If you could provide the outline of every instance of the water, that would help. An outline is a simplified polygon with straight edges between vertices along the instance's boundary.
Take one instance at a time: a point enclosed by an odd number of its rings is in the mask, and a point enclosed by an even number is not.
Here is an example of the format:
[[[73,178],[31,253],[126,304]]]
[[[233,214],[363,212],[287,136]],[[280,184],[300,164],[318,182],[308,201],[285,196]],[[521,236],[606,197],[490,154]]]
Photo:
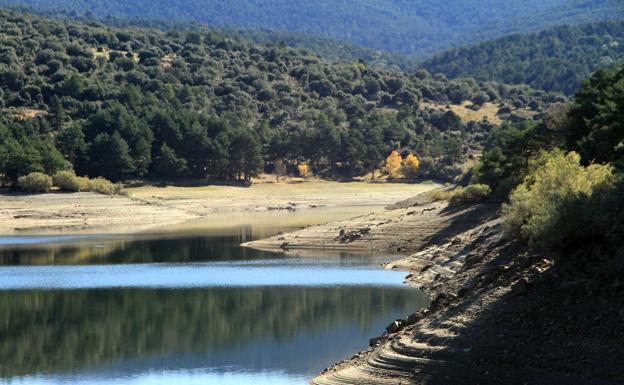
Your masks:
[[[241,242],[300,226],[306,213],[273,216],[262,225],[211,226],[198,224],[192,228],[137,236],[26,237],[0,238],[0,384],[304,384],[325,367],[366,347],[369,338],[380,334],[388,323],[396,317],[403,317],[427,302],[418,291],[402,286],[404,274],[379,269],[379,264],[392,258],[387,256],[320,255],[306,258],[244,249],[238,246]],[[322,211],[316,211],[313,222],[322,221]],[[336,219],[337,213],[327,213],[329,219]]]

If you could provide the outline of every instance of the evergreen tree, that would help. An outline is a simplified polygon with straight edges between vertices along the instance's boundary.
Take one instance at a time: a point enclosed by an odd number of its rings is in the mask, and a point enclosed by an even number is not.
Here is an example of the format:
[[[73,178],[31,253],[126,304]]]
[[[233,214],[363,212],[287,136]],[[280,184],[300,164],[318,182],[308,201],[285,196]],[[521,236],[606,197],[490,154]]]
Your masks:
[[[252,176],[256,176],[261,169],[263,165],[261,154],[261,146],[259,140],[252,132],[246,131],[238,131],[233,137],[230,144],[229,161],[230,177],[235,178],[239,180],[250,181]]]
[[[89,151],[90,165],[89,172],[89,176],[94,177],[102,176],[115,181],[127,176],[135,171],[134,163],[129,152],[129,146],[119,133],[115,131],[112,136],[106,133],[98,134],[93,141]]]
[[[152,175],[159,176],[169,179],[177,179],[185,177],[188,173],[188,169],[186,161],[175,154],[174,150],[170,148],[167,144],[163,143],[157,155],[153,164],[153,170]]]

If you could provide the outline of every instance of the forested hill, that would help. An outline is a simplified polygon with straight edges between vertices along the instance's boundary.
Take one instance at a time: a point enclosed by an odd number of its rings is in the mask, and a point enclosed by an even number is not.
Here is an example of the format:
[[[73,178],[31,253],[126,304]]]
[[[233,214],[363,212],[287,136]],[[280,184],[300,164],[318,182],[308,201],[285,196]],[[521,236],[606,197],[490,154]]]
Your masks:
[[[610,21],[586,24],[581,26],[563,26],[528,35],[513,35],[471,46],[454,49],[438,55],[422,64],[432,73],[443,73],[450,77],[471,77],[498,81],[513,84],[528,84],[535,88],[550,91],[560,91],[570,95],[574,93],[591,73],[600,68],[610,67],[624,59],[624,21]]]
[[[87,23],[100,23],[110,27],[123,28],[148,28],[164,30],[193,31],[213,32],[229,36],[235,39],[245,39],[260,45],[273,44],[284,45],[309,51],[329,60],[338,61],[363,61],[372,66],[379,68],[409,71],[414,71],[421,68],[420,63],[416,58],[400,53],[377,50],[327,37],[294,32],[273,31],[266,29],[242,29],[223,27],[211,27],[204,23],[194,21],[158,19],[141,17],[123,17],[115,16],[97,17],[92,14],[81,14],[59,10],[44,10],[30,6],[20,5],[7,8],[16,12],[42,16],[67,21],[77,21]]]
[[[393,51],[423,56],[443,49],[494,38],[516,32],[521,33],[543,29],[550,26],[613,19],[624,14],[624,4],[619,0],[447,0],[442,4],[436,0],[310,0],[140,0],[133,1],[120,0],[22,0],[19,4],[32,6],[40,10],[67,10],[83,14],[89,12],[101,17],[109,15],[126,17],[159,18],[169,20],[193,20],[207,23],[213,27],[224,27],[246,29],[262,28],[277,31],[295,32],[329,37],[379,50]],[[9,6],[17,4],[15,0],[0,0],[0,5]]]
[[[314,173],[331,176],[359,175],[377,168],[392,149],[416,153],[421,159],[422,177],[452,177],[457,166],[500,120],[536,118],[556,97],[524,87],[511,87],[491,82],[479,83],[469,79],[452,81],[420,71],[412,75],[373,69],[359,62],[332,63],[284,46],[258,46],[210,32],[166,32],[142,29],[116,29],[100,25],[42,18],[0,10],[0,178],[7,184],[32,171],[52,172],[72,166],[79,174],[117,179],[129,177],[247,179],[265,165],[285,164],[287,168],[306,163]]]

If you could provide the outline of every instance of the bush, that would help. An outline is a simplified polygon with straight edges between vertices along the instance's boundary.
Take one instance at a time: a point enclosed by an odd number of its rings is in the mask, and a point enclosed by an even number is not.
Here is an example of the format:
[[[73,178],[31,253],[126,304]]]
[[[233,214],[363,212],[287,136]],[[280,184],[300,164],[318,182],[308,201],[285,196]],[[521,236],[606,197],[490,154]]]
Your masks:
[[[580,156],[574,152],[565,154],[559,150],[549,153],[541,153],[536,160],[531,161],[528,174],[520,185],[511,192],[509,204],[503,205],[504,223],[505,230],[510,236],[527,241],[531,246],[542,247],[561,246],[564,242],[572,241],[579,235],[589,232],[598,225],[593,218],[600,222],[604,222],[599,217],[604,214],[591,209],[583,211],[584,202],[592,201],[594,192],[599,191],[607,197],[615,184],[612,166],[593,164],[586,167],[582,166]],[[579,221],[582,220],[588,223],[581,228]]]
[[[100,193],[109,195],[120,194],[123,192],[123,188],[121,184],[115,184],[108,180],[104,178],[99,177],[95,179],[88,180],[88,191]]]
[[[79,191],[89,191],[89,178],[87,177],[76,177],[77,180],[79,184]]]
[[[456,206],[480,202],[486,199],[490,195],[491,191],[489,186],[482,184],[474,184],[466,187],[459,187],[450,191],[434,191],[429,193],[428,196],[429,200],[435,201],[448,200],[450,205]]]
[[[75,192],[81,191],[81,184],[78,178],[73,171],[60,171],[53,175],[53,185],[57,187],[62,191]]]
[[[38,193],[42,193],[49,192],[52,186],[52,178],[49,176],[39,172],[33,172],[25,176],[18,177],[18,185],[21,189],[29,192]]]
[[[485,200],[490,194],[491,190],[489,186],[482,184],[475,184],[467,186],[466,188],[459,188],[455,190],[450,198],[450,204],[455,206],[460,205],[475,203]]]

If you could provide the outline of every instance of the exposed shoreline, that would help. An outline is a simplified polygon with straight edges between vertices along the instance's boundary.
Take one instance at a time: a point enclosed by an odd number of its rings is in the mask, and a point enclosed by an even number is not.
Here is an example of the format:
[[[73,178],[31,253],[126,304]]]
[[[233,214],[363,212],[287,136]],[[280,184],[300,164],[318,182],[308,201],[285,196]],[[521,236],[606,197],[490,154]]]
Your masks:
[[[245,246],[296,253],[312,250],[353,251],[418,251],[409,256],[387,264],[385,268],[408,272],[406,284],[419,288],[433,299],[430,307],[392,322],[381,336],[370,339],[370,348],[328,368],[311,381],[316,385],[377,384],[527,384],[614,385],[624,383],[624,374],[621,370],[621,359],[624,355],[624,345],[618,342],[624,338],[622,299],[617,293],[621,285],[616,281],[606,293],[604,283],[589,274],[583,282],[578,277],[588,274],[577,267],[557,265],[553,256],[536,253],[506,238],[503,233],[497,204],[482,204],[453,209],[443,203],[423,204],[417,200],[409,200],[391,210],[382,210],[347,220],[316,226],[250,243]]]
[[[493,206],[489,205],[455,208],[449,208],[445,202],[435,202],[416,206],[400,207],[392,209],[381,209],[371,213],[340,221],[308,227],[286,234],[281,234],[268,238],[244,243],[242,246],[271,251],[320,250],[374,252],[408,253],[420,250],[424,246],[435,244],[473,227],[491,214]]]
[[[38,235],[110,233],[121,234],[136,233],[173,225],[181,225],[195,221],[208,220],[218,216],[220,221],[230,213],[309,209],[325,207],[380,206],[411,197],[425,191],[440,187],[436,183],[415,185],[382,183],[310,181],[299,183],[260,183],[247,187],[222,186],[178,187],[159,187],[149,186],[127,189],[127,196],[116,195],[112,196],[93,193],[5,194],[0,194],[0,235]]]

